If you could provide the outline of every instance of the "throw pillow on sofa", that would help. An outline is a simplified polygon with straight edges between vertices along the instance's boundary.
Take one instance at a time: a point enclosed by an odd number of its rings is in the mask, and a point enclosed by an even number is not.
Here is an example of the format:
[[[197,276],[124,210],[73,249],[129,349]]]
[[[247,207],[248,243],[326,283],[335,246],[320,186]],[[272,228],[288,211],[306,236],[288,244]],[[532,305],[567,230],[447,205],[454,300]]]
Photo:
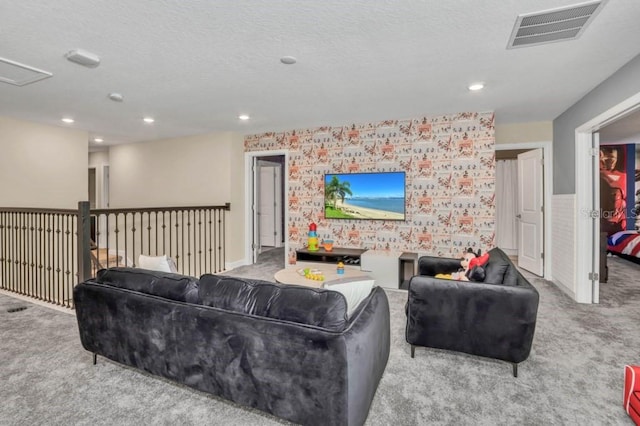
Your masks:
[[[138,261],[138,268],[144,269],[163,272],[167,272],[176,273],[177,269],[175,263],[170,257],[166,255],[158,256],[147,256],[140,254]]]
[[[345,278],[324,283],[324,288],[343,294],[347,302],[347,316],[350,317],[363,300],[370,294],[375,282],[376,281],[372,279],[352,278]]]

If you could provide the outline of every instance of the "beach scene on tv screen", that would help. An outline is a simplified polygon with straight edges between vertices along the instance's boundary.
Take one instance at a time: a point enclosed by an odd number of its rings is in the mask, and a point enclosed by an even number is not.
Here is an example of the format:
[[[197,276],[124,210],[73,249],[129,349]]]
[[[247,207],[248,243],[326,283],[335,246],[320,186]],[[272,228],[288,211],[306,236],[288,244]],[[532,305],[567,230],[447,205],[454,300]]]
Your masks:
[[[405,175],[401,172],[386,172],[380,173],[325,174],[325,217],[329,219],[372,219],[405,220]]]

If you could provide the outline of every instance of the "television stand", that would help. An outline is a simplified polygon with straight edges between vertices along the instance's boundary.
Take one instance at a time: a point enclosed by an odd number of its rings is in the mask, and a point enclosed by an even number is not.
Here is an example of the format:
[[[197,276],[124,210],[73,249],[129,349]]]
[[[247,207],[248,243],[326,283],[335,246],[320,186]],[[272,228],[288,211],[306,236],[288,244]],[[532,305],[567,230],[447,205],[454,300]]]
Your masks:
[[[296,251],[296,261],[308,261],[332,263],[337,263],[341,261],[346,265],[360,265],[360,255],[366,251],[366,249],[358,249],[334,247],[331,251],[326,251],[323,247],[316,251],[310,251],[307,249],[300,249]]]

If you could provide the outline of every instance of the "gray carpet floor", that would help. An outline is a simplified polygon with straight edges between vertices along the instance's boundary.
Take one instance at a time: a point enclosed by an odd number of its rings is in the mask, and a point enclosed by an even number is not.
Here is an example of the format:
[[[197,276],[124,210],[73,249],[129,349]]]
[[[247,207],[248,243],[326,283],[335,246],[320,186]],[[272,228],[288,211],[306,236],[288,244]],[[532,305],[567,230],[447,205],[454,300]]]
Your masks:
[[[391,349],[390,358],[367,419],[369,425],[632,425],[622,406],[623,365],[640,362],[640,267],[618,258],[610,258],[610,282],[601,285],[601,303],[597,305],[577,305],[548,281],[531,278],[541,296],[536,333],[530,358],[519,366],[519,378],[513,378],[509,363],[439,350],[418,348],[414,360],[409,357],[409,346],[404,339],[406,291],[388,290],[391,312]],[[99,357],[97,366],[92,365],[92,356],[81,347],[73,311],[66,313],[0,294],[0,425],[271,425],[288,423],[265,414],[117,364]],[[226,274],[268,279],[284,264],[282,249],[263,253],[257,265],[238,268]],[[12,308],[25,306],[25,310],[9,313]]]

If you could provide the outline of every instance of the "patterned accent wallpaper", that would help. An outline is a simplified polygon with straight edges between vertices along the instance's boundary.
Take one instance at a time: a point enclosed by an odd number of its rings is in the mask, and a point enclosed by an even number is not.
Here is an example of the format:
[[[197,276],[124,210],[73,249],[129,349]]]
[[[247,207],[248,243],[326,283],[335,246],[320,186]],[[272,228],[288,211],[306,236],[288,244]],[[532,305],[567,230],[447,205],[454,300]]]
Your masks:
[[[495,234],[495,160],[494,113],[463,113],[403,120],[391,120],[374,123],[352,124],[342,127],[324,127],[245,136],[245,151],[289,150],[289,174],[289,219],[287,229],[289,244],[288,261],[295,264],[295,250],[306,247],[309,224],[315,221],[319,239],[332,239],[337,247],[363,248],[381,250],[408,251],[439,256],[460,257],[467,246],[485,251],[494,246]],[[385,171],[404,171],[406,175],[406,221],[324,219],[324,173],[381,172]]]

